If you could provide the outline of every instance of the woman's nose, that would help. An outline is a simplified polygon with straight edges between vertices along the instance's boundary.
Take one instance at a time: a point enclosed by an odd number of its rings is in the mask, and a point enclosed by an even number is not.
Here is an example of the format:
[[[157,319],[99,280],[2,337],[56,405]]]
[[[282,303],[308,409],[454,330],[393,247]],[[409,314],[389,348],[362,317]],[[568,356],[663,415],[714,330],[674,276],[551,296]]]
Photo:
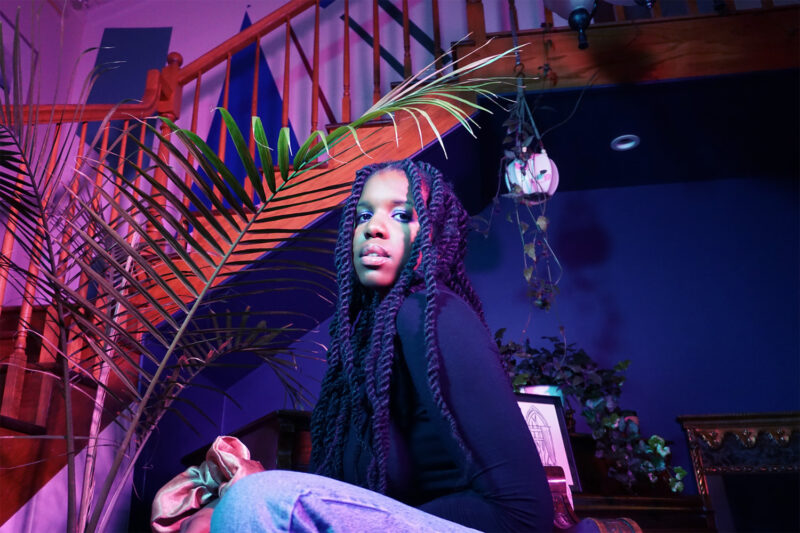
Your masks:
[[[373,215],[367,222],[365,226],[364,232],[366,238],[385,238],[386,232],[385,224],[381,221],[379,216],[375,216]]]

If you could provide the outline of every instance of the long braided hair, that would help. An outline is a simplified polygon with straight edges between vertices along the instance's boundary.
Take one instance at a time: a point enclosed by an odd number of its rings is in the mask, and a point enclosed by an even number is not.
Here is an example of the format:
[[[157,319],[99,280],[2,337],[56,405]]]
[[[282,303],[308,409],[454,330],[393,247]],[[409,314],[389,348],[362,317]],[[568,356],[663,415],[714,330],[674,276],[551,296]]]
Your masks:
[[[370,165],[357,172],[350,195],[344,205],[335,254],[339,300],[330,326],[331,343],[327,356],[328,366],[321,388],[320,397],[311,418],[312,461],[317,473],[339,479],[343,478],[343,454],[347,435],[353,429],[363,440],[362,447],[370,456],[367,479],[361,481],[367,488],[383,493],[387,490],[387,458],[389,446],[389,422],[390,380],[395,351],[396,315],[405,298],[412,292],[425,288],[426,300],[424,321],[428,382],[438,407],[450,425],[453,436],[470,459],[453,417],[444,401],[440,385],[439,369],[440,353],[435,334],[437,298],[440,287],[445,286],[462,297],[484,322],[482,307],[466,275],[463,261],[466,249],[466,234],[468,230],[468,215],[438,170],[424,162],[407,160]],[[359,283],[353,264],[353,239],[356,222],[356,207],[366,182],[374,173],[390,169],[400,170],[406,175],[420,226],[406,263],[402,268],[395,283],[383,297]]]

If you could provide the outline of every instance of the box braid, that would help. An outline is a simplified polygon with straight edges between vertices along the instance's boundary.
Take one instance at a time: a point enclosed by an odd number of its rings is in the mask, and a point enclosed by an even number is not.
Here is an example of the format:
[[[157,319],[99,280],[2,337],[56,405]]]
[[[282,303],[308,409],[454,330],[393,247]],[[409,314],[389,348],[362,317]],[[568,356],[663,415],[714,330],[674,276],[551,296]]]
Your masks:
[[[462,439],[455,420],[444,400],[440,384],[440,353],[436,337],[437,298],[440,286],[444,285],[464,299],[484,322],[482,307],[466,275],[463,261],[466,250],[466,234],[468,230],[468,216],[455,195],[438,170],[426,163],[403,160],[367,166],[357,172],[350,195],[344,204],[335,254],[339,299],[330,327],[331,345],[327,355],[328,368],[322,383],[320,397],[312,415],[312,463],[319,474],[339,479],[343,478],[343,457],[345,441],[351,428],[361,440],[362,453],[367,453],[370,459],[365,486],[382,493],[387,490],[387,456],[390,442],[389,421],[391,371],[395,353],[396,315],[405,298],[411,293],[424,288],[427,294],[424,319],[428,383],[438,406],[450,426],[452,434],[470,461],[471,456]],[[355,274],[352,254],[356,207],[366,182],[375,173],[388,169],[401,170],[407,176],[420,227],[405,265],[390,291],[381,299],[377,293],[361,286]],[[421,252],[421,262],[417,268],[417,260]]]

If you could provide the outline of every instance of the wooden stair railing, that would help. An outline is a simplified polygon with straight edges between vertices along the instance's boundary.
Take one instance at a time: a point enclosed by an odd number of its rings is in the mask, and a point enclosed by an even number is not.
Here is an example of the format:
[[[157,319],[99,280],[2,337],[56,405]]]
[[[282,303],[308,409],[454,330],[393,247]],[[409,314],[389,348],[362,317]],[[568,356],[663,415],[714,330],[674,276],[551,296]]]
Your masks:
[[[11,349],[0,351],[0,369],[4,375],[4,384],[0,401],[0,425],[21,429],[25,428],[32,433],[44,433],[48,413],[49,399],[52,380],[45,377],[36,380],[37,386],[42,388],[32,418],[30,412],[24,415],[22,403],[25,392],[26,372],[29,361],[39,366],[55,362],[52,350],[45,348],[58,336],[52,314],[44,307],[44,324],[38,332],[32,325],[32,317],[36,303],[39,282],[37,260],[31,257],[25,281],[16,280],[17,289],[21,287],[22,301],[18,313]],[[78,186],[78,172],[87,151],[87,127],[90,122],[100,122],[105,119],[124,120],[124,129],[128,129],[132,120],[141,120],[153,114],[166,89],[160,71],[150,70],[147,75],[144,95],[140,103],[116,106],[92,104],[88,105],[39,105],[32,115],[26,105],[23,109],[23,117],[32,116],[35,123],[54,124],[56,133],[56,146],[67,146],[71,141],[64,132],[77,133],[79,137],[74,177],[71,186],[76,191]],[[10,273],[9,263],[14,254],[16,222],[13,213],[3,237],[1,255],[4,262],[0,263],[0,319],[3,315],[2,303],[5,299]],[[105,161],[108,155],[108,139],[111,126],[110,121],[105,125],[98,160]],[[30,331],[38,337],[35,344],[42,347],[32,358],[29,354],[28,341]],[[45,171],[48,175],[52,174],[57,151],[54,151]],[[79,290],[85,291],[89,285],[83,279],[79,286]],[[70,234],[66,231],[61,238],[68,239]]]
[[[196,133],[200,93],[203,75],[224,64],[223,106],[228,106],[230,95],[231,63],[233,55],[253,44],[259,44],[264,37],[275,31],[286,31],[286,60],[284,66],[284,91],[282,115],[282,126],[289,126],[289,95],[292,89],[289,82],[289,49],[293,43],[303,62],[312,84],[311,121],[309,131],[317,128],[319,105],[323,105],[329,123],[349,122],[351,118],[349,48],[349,1],[344,2],[344,37],[347,44],[343,60],[343,82],[341,114],[338,120],[320,87],[319,43],[320,5],[318,0],[292,0],[185,66],[179,53],[169,53],[166,66],[159,72],[154,70],[148,73],[146,88],[141,103],[121,105],[115,109],[108,105],[40,105],[33,116],[36,123],[56,123],[61,132],[61,125],[71,124],[80,138],[76,160],[76,176],[71,186],[77,191],[77,171],[90,152],[86,137],[87,123],[106,119],[123,120],[123,131],[139,127],[139,141],[146,140],[144,119],[153,115],[163,116],[173,121],[180,119],[184,91],[194,94],[187,126]],[[28,329],[26,317],[36,298],[37,275],[34,271],[25,282],[23,307],[16,336],[16,346],[7,363],[3,401],[0,406],[4,419],[19,419],[25,372],[24,354]],[[292,20],[314,8],[314,48],[309,61],[292,27]],[[123,137],[113,154],[109,138],[111,126],[108,122],[101,134],[96,159],[103,166],[127,149],[127,137]],[[256,114],[258,87],[258,66],[260,46],[256,46],[256,60],[251,95],[236,95],[251,100],[252,114]],[[10,258],[14,252],[14,231],[6,231],[3,240],[2,256]],[[9,274],[8,267],[0,263],[0,303],[6,298],[6,280]],[[217,151],[223,161],[226,149],[226,130],[222,122]],[[346,173],[352,174],[352,168],[340,173],[332,173],[329,179],[331,184],[347,182]],[[43,404],[33,423],[37,424],[46,419],[47,406]],[[52,337],[59,333],[50,319],[45,326],[45,332]],[[322,208],[335,206],[342,194],[324,200]],[[127,158],[142,164],[144,153],[140,150]],[[159,157],[168,160],[168,152],[164,146],[157,146]],[[159,129],[164,137],[169,138],[171,130],[162,122]],[[78,280],[79,289],[85,291],[89,284],[85,277]],[[250,153],[255,156],[255,142],[251,131],[249,141]],[[160,170],[155,177],[163,185],[167,181]],[[123,171],[124,158],[119,157],[117,171]],[[43,352],[39,363],[54,356]],[[95,187],[101,186],[102,177],[98,171]],[[375,39],[374,47],[376,54],[380,47],[380,39]],[[252,194],[252,186],[247,179],[244,186]],[[403,8],[407,20],[409,7],[404,3]],[[310,223],[313,217],[300,220],[305,224]],[[254,254],[263,253],[262,249],[254,249]],[[379,79],[377,69],[374,78]],[[9,356],[0,353],[0,358]]]

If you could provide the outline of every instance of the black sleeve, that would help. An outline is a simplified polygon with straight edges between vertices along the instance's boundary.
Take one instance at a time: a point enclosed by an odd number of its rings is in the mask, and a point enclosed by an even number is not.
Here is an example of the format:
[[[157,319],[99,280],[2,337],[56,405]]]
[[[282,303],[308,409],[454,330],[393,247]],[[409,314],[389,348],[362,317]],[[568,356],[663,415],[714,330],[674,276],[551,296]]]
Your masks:
[[[436,335],[441,354],[440,375],[443,398],[454,417],[462,438],[473,459],[472,465],[466,465],[464,454],[451,435],[450,427],[434,400],[428,379],[424,324],[425,293],[418,293],[408,296],[398,313],[397,328],[404,356],[414,387],[456,461],[467,469],[468,489],[436,499],[421,506],[424,511],[483,531],[551,531],[553,526],[552,500],[543,467],[499,359],[496,345],[488,331],[475,312],[460,297],[449,291],[441,290],[437,298],[438,308]]]

